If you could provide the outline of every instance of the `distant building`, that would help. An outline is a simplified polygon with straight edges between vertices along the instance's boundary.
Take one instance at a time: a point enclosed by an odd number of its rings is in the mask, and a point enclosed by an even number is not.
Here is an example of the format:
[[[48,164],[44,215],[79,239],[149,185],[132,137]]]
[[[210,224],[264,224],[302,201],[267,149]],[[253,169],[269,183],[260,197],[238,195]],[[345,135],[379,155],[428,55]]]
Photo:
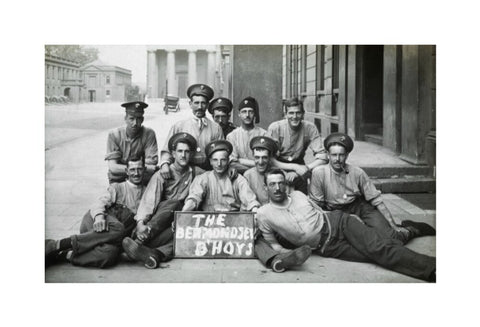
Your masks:
[[[45,96],[49,98],[52,97],[58,98],[62,96],[67,97],[72,102],[78,103],[86,99],[86,95],[79,63],[54,56],[45,55]]]
[[[186,98],[186,91],[189,85],[196,83],[204,83],[212,86],[215,92],[215,97],[220,96],[228,97],[231,95],[230,74],[231,70],[229,56],[231,51],[229,46],[208,45],[202,46],[197,45],[173,46],[152,45],[147,47],[147,91],[149,99],[156,98],[164,98],[166,93],[184,98]]]
[[[126,92],[128,87],[132,84],[131,80],[132,74],[130,70],[123,68],[106,64],[98,60],[84,66],[81,68],[86,88],[87,96],[86,100],[89,102],[104,102],[117,101],[121,102],[126,101]]]
[[[404,160],[417,165],[429,164],[435,166],[436,120],[436,49],[434,45],[288,45],[283,47],[283,73],[282,98],[296,96],[303,99],[307,119],[315,123],[323,138],[333,131],[345,132],[355,139],[379,144],[396,152]]]

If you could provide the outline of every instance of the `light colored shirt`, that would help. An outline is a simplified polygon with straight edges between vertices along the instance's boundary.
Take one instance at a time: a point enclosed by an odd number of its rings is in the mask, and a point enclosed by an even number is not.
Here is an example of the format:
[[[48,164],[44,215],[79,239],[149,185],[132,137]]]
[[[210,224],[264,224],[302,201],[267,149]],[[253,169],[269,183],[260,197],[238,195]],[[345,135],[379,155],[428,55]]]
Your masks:
[[[96,215],[103,214],[114,204],[118,204],[126,206],[132,213],[136,213],[143,194],[145,189],[145,185],[136,185],[127,180],[127,181],[120,183],[113,183],[109,185],[106,192],[95,202],[90,211],[92,217],[93,219]]]
[[[329,210],[341,209],[344,205],[349,204],[356,200],[357,198],[362,196],[374,206],[383,202],[380,191],[376,189],[370,178],[361,168],[347,164],[345,168],[348,172],[348,174],[344,171],[338,173],[328,164],[314,168],[312,172],[312,176],[310,185],[309,196],[316,204]]]
[[[255,194],[250,188],[247,181],[242,175],[238,175],[236,179],[232,182],[227,175],[220,177],[213,171],[208,171],[195,177],[190,187],[189,194],[186,200],[192,199],[196,204],[196,209],[201,208],[202,211],[235,211],[231,204],[235,203],[240,205],[240,211],[250,211],[255,207],[259,207],[260,205],[256,198]]]
[[[150,165],[157,165],[158,161],[158,147],[155,132],[151,129],[143,126],[138,134],[133,138],[128,137],[126,131],[126,126],[122,126],[109,132],[107,140],[107,152],[105,156],[105,160],[116,160],[121,164],[127,164],[128,157],[135,156],[139,157],[143,155],[145,159],[145,164]],[[114,180],[124,180],[126,177],[126,173],[118,174],[114,174],[109,170],[108,175],[109,179]]]
[[[312,205],[306,195],[298,191],[292,191],[288,198],[288,204],[284,207],[279,206],[271,202],[259,208],[257,212],[257,218],[258,226],[264,237],[274,250],[282,252],[287,251],[278,242],[274,234],[277,233],[292,244],[296,246],[308,245],[312,248],[317,248],[319,244],[321,235],[320,233],[325,222],[325,213]]]
[[[247,130],[242,127],[237,128],[227,135],[226,139],[232,144],[233,150],[230,156],[230,161],[238,161],[239,158],[249,159],[252,160],[254,159],[252,150],[250,148],[250,142],[253,137],[259,136],[263,136],[267,134],[266,130],[260,127],[254,126],[254,128],[250,130]]]
[[[298,163],[303,161],[307,148],[310,148],[313,152],[315,158],[319,158],[321,155],[326,153],[323,147],[321,138],[315,125],[308,121],[303,120],[298,131],[291,129],[286,119],[282,120],[271,123],[268,129],[268,134],[272,139],[276,140],[279,146],[279,152],[277,159],[284,162],[294,162]]]
[[[247,170],[243,175],[248,182],[250,187],[255,194],[257,198],[261,205],[268,204],[269,200],[267,189],[264,178],[264,175],[259,173],[255,167],[254,167]]]
[[[193,169],[190,167],[182,172],[173,164],[169,168],[171,178],[166,180],[160,175],[160,172],[156,172],[152,177],[147,185],[139,206],[135,219],[138,221],[142,220],[147,222],[155,212],[158,206],[161,201],[173,199],[176,200],[183,200],[187,197],[190,186],[193,180]]]
[[[175,133],[183,132],[191,134],[197,140],[197,149],[194,150],[193,157],[191,162],[195,165],[201,165],[207,161],[205,150],[207,144],[215,140],[221,140],[225,139],[220,125],[204,117],[199,124],[199,119],[191,118],[176,123],[171,127],[162,151],[162,160],[164,160],[163,153],[169,153],[168,145],[168,141]],[[201,124],[202,128],[199,128]]]

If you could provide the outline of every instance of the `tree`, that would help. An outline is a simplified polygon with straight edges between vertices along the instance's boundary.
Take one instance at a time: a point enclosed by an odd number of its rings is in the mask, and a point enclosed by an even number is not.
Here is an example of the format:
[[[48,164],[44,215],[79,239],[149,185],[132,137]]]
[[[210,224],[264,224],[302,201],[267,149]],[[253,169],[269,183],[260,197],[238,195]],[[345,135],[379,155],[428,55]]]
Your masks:
[[[45,45],[45,54],[59,57],[63,59],[74,61],[78,63],[82,66],[97,59],[98,59],[98,49],[94,48],[85,47],[80,45]]]

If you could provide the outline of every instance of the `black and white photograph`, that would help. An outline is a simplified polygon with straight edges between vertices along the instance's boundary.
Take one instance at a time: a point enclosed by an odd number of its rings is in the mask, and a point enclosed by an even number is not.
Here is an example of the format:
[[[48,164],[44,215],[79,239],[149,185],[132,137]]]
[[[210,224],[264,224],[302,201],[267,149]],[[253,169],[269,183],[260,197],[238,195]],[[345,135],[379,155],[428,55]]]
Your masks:
[[[305,45],[96,45],[45,45],[45,135],[46,181],[45,282],[96,282],[323,283],[362,282],[389,283],[436,282],[436,49],[435,45]]]
[[[475,170],[478,112],[476,105],[479,48],[475,31],[479,29],[475,3],[462,0],[454,2],[351,0],[325,1],[191,0],[169,1],[23,1],[3,4],[1,60],[6,74],[2,80],[3,115],[2,142],[4,230],[2,237],[2,326],[217,326],[302,326],[317,325],[352,326],[475,326],[475,294],[479,293],[477,242],[480,222],[475,211],[478,180]]]

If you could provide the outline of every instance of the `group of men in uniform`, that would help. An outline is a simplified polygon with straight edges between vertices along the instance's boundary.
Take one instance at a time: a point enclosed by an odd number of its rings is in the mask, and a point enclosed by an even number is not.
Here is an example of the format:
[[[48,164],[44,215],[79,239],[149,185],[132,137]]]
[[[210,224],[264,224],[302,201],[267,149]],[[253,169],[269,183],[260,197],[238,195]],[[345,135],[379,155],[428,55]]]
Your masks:
[[[229,121],[233,105],[229,99],[222,97],[213,99],[214,91],[206,84],[194,84],[188,88],[187,93],[193,117],[176,123],[171,128],[158,160],[158,148],[154,130],[142,126],[144,110],[148,105],[142,102],[124,103],[126,125],[109,133],[107,144],[108,177],[110,184],[106,192],[83,217],[79,234],[59,240],[46,240],[46,264],[65,259],[75,265],[102,267],[112,266],[122,255],[125,259],[142,262],[146,268],[157,268],[160,264],[173,258],[173,237],[172,224],[175,211],[250,211],[256,213],[258,228],[255,243],[255,252],[260,261],[275,272],[281,272],[305,262],[312,253],[347,260],[373,262],[392,270],[429,281],[435,281],[435,258],[419,254],[403,246],[412,238],[425,235],[435,235],[435,229],[424,223],[405,221],[398,225],[384,204],[381,195],[362,169],[345,163],[353,147],[353,140],[344,133],[332,133],[323,142],[315,125],[304,120],[303,102],[296,98],[285,101],[285,119],[274,122],[266,130],[254,124],[259,122],[260,110],[257,100],[249,96],[242,100],[237,109],[242,126],[236,127]],[[314,161],[306,163],[304,157],[308,147],[313,151]],[[215,121],[206,118],[207,109]]]

